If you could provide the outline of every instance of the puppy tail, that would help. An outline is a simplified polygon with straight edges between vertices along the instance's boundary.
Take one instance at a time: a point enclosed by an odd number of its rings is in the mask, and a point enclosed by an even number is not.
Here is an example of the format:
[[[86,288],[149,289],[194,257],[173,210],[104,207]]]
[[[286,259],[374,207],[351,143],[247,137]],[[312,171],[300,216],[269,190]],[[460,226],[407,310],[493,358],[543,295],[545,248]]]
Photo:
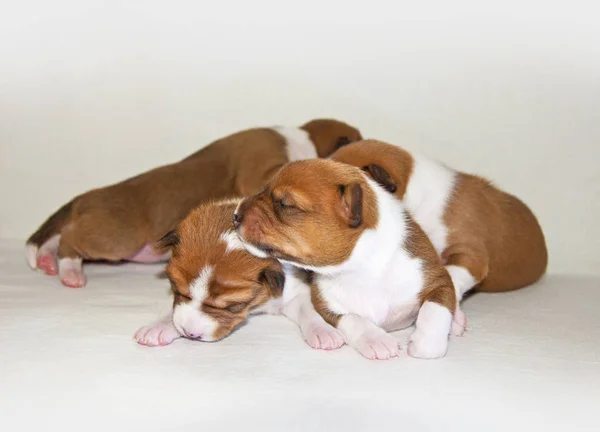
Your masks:
[[[39,247],[45,243],[50,238],[56,234],[59,234],[64,226],[68,223],[71,217],[72,207],[76,199],[74,199],[63,206],[53,214],[42,224],[38,230],[31,235],[27,241],[27,245],[34,245]]]

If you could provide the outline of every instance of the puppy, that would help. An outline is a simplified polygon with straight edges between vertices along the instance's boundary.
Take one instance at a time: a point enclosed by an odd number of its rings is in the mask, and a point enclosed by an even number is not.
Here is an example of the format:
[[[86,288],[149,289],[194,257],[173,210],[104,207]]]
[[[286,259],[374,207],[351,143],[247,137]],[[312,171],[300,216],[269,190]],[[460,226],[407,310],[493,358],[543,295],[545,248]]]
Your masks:
[[[239,236],[249,251],[260,257],[271,257],[312,272],[312,300],[316,309],[328,323],[340,330],[348,343],[369,359],[386,359],[399,355],[398,342],[386,332],[408,327],[416,321],[416,329],[410,337],[407,349],[409,355],[422,358],[440,357],[446,353],[456,299],[451,279],[427,236],[406,212],[402,203],[366,175],[361,169],[330,160],[311,160],[291,163],[279,171],[260,194],[243,200],[235,211],[234,222]]]
[[[344,344],[344,339],[338,331],[325,322],[315,310],[310,299],[310,288],[302,279],[301,272],[281,265],[277,260],[257,258],[246,251],[233,230],[231,217],[240,200],[231,200],[213,203],[207,203],[192,211],[175,230],[163,237],[161,247],[171,247],[173,252],[167,268],[174,298],[172,312],[156,322],[139,329],[133,337],[141,344],[150,346],[165,345],[182,336],[200,341],[216,341],[223,338],[246,319],[249,313],[257,312],[282,313],[298,324],[307,343],[314,348],[327,349],[337,348]]]
[[[287,162],[300,159],[328,156],[338,147],[361,138],[359,131],[353,127],[335,120],[321,119],[311,121],[298,128],[275,127],[246,130],[218,140],[179,162],[157,168],[114,185],[93,190],[76,197],[53,214],[27,241],[26,256],[31,269],[39,268],[49,275],[59,274],[63,284],[69,287],[83,287],[86,282],[82,269],[82,260],[96,260],[153,262],[164,261],[169,257],[152,246],[166,232],[173,229],[194,207],[207,200],[235,196],[251,195],[260,191],[271,176]]]
[[[534,283],[545,273],[548,257],[544,236],[537,219],[528,207],[517,198],[498,189],[483,178],[455,171],[441,164],[420,156],[413,155],[398,147],[375,140],[365,140],[342,147],[332,155],[331,159],[362,168],[375,180],[404,203],[407,209],[429,237],[452,278],[458,302],[469,289],[476,287],[479,291],[494,292],[514,290]],[[461,335],[466,325],[466,316],[458,308],[453,325],[453,333]]]

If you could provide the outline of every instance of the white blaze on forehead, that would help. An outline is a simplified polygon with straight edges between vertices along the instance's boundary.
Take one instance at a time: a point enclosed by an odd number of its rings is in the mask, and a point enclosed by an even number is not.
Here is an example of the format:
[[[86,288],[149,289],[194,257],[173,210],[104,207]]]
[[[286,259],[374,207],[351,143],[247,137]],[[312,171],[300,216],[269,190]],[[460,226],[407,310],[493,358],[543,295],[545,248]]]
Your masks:
[[[196,302],[202,302],[207,295],[208,291],[208,286],[213,273],[214,267],[209,265],[204,267],[200,272],[198,277],[190,286],[190,292],[192,299]]]
[[[221,234],[221,240],[225,242],[226,246],[226,253],[234,250],[246,250],[242,242],[236,233],[232,231],[228,231]]]
[[[197,336],[202,336],[202,340],[209,341],[214,340],[214,332],[217,327],[217,322],[211,317],[201,310],[202,303],[207,296],[209,284],[214,270],[214,266],[205,266],[199,273],[198,278],[194,280],[190,286],[190,291],[191,301],[181,303],[175,306],[173,313],[173,324],[180,333],[185,334],[193,334]]]

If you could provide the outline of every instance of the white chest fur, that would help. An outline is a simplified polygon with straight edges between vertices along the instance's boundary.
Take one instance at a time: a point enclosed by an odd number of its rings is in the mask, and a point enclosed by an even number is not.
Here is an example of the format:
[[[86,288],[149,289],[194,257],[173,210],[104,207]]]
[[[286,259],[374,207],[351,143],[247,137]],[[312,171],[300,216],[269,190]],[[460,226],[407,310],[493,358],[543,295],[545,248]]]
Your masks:
[[[317,158],[317,153],[314,145],[308,133],[302,129],[290,127],[277,126],[272,128],[274,130],[285,138],[287,145],[288,158],[290,162],[298,160]]]
[[[420,260],[408,256],[405,251],[400,249],[382,272],[349,272],[334,277],[322,276],[318,277],[318,284],[322,295],[331,311],[338,314],[356,314],[368,319],[378,326],[388,331],[392,331],[410,326],[415,320],[420,306],[418,296],[423,284]]]
[[[422,290],[424,282],[421,259],[414,258],[403,248],[407,233],[407,227],[402,216],[405,212],[403,204],[368,179],[377,196],[379,215],[379,220],[376,228],[367,230],[362,234],[348,260],[337,266],[312,268],[317,273],[316,282],[325,301],[332,312],[340,314],[352,313],[368,319],[375,324],[387,330],[394,330],[411,325],[416,318],[420,306],[418,295]]]
[[[453,192],[456,179],[456,172],[437,162],[430,160],[419,155],[413,155],[414,161],[413,171],[404,197],[404,202],[408,210],[429,237],[438,253],[441,254],[447,245],[447,237],[448,231],[443,219],[447,204]]]

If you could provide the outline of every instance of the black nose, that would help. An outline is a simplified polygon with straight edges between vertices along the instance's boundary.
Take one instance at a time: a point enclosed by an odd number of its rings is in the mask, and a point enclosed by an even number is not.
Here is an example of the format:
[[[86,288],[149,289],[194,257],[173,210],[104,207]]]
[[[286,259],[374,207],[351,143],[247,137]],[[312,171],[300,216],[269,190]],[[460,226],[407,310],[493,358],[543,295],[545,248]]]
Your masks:
[[[242,221],[242,216],[241,216],[236,213],[234,213],[233,218],[233,224],[236,229],[241,225]]]

